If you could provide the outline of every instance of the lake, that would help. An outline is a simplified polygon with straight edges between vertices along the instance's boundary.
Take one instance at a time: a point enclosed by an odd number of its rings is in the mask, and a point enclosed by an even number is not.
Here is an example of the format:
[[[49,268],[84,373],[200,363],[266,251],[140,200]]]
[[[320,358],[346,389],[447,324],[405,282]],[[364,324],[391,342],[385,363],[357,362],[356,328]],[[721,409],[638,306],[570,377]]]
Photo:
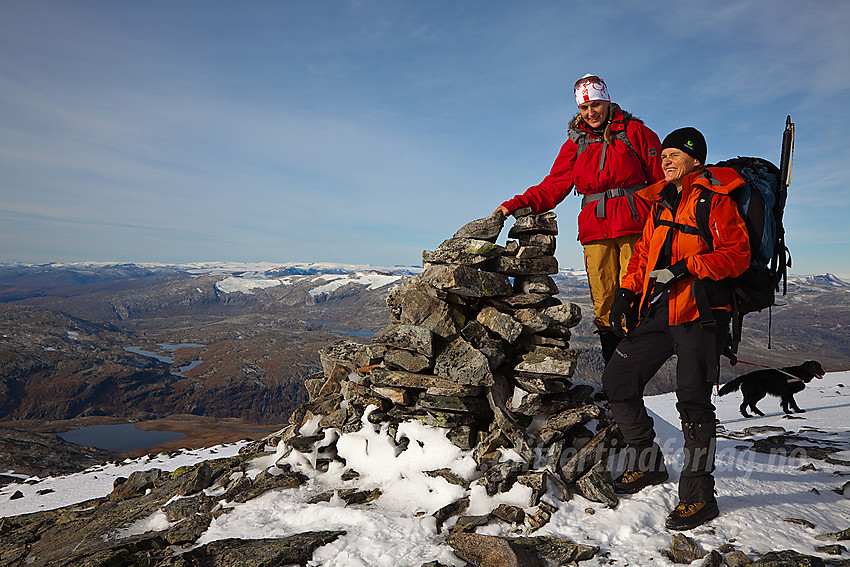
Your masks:
[[[136,429],[133,423],[124,424],[87,426],[56,434],[59,438],[72,443],[117,452],[121,452],[154,447],[168,441],[184,438],[185,434],[181,433],[162,431],[150,431]]]

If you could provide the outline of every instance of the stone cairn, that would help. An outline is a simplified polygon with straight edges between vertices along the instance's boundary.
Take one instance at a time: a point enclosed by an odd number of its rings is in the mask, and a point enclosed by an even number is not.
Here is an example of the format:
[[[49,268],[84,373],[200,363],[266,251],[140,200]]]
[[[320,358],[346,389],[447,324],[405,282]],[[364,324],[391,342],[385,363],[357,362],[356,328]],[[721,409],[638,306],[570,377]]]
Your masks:
[[[535,214],[528,208],[517,211],[505,247],[496,244],[506,219],[499,214],[470,222],[433,251],[423,251],[423,271],[391,291],[387,299],[392,323],[375,334],[368,346],[344,340],[320,351],[323,373],[306,381],[310,401],[292,414],[289,428],[282,432],[282,440],[291,448],[312,456],[317,470],[324,471],[335,457],[335,446],[320,446],[326,429],[335,428],[343,433],[360,430],[364,414],[371,423],[389,423],[389,431],[410,418],[448,429],[448,438],[461,449],[472,450],[488,495],[505,492],[518,482],[533,489],[531,506],[539,506],[536,516],[523,519],[532,530],[544,525],[555,508],[539,499],[547,491],[566,501],[574,491],[595,502],[617,505],[604,453],[617,442],[617,432],[605,411],[601,395],[593,385],[570,383],[580,351],[569,349],[570,330],[582,319],[579,306],[556,299],[558,288],[550,275],[558,272],[555,250],[557,226],[555,213]],[[464,510],[463,502],[439,512],[438,523]],[[302,425],[318,418],[318,431],[302,436]],[[597,431],[591,432],[586,425],[594,420]]]

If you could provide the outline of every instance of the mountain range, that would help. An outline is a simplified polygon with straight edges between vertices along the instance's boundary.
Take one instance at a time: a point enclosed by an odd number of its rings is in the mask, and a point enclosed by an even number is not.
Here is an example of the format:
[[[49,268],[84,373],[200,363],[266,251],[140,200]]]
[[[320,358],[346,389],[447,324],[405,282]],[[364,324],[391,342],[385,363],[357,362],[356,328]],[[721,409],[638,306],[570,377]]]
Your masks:
[[[366,343],[374,332],[390,324],[385,295],[396,285],[422,269],[415,266],[378,267],[320,263],[207,263],[176,265],[132,264],[0,264],[0,422],[52,422],[103,415],[141,421],[182,414],[220,418],[237,418],[259,424],[279,424],[307,398],[303,381],[320,370],[318,350],[342,338]],[[850,285],[831,274],[789,277],[788,291],[770,311],[747,316],[739,358],[746,363],[722,369],[725,378],[759,365],[780,366],[817,358],[829,372],[850,369],[850,329],[847,319]],[[586,318],[573,331],[571,346],[584,349],[575,379],[598,383],[603,363],[591,318],[592,308],[584,271],[563,269],[554,276],[562,298],[580,305]],[[671,390],[673,374],[671,361],[648,386],[651,393]]]

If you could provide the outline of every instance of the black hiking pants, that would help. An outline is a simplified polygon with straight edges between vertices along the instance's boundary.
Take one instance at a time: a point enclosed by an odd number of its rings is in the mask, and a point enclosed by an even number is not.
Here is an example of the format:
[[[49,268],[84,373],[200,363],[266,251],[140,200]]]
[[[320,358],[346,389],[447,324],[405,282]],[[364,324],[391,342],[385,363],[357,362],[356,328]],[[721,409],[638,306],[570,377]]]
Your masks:
[[[630,462],[652,463],[656,459],[649,455],[641,458],[641,452],[657,452],[654,428],[643,401],[645,386],[670,356],[677,354],[676,379],[677,409],[681,420],[684,437],[684,463],[679,485],[679,500],[686,503],[705,501],[713,497],[714,483],[713,476],[716,439],[715,409],[711,401],[711,390],[719,365],[719,356],[726,342],[729,316],[725,311],[715,310],[716,328],[705,328],[697,321],[676,325],[668,325],[668,301],[665,297],[655,305],[650,313],[627,338],[620,342],[605,368],[602,379],[603,387],[615,420],[619,427],[629,450],[637,453],[637,459]]]

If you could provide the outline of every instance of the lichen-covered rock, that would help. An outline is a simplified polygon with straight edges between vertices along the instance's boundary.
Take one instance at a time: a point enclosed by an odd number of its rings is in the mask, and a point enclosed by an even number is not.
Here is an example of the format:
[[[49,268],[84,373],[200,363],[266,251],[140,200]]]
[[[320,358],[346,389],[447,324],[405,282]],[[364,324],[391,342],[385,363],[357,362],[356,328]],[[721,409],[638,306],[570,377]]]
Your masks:
[[[517,478],[517,482],[522,485],[531,488],[532,492],[530,499],[530,505],[536,505],[540,502],[540,498],[545,494],[547,486],[547,480],[550,476],[549,471],[533,471],[525,473],[519,474]]]
[[[423,251],[423,265],[434,264],[459,264],[471,267],[477,267],[482,265],[489,259],[499,256],[504,252],[504,248],[494,243],[484,240],[469,238],[453,238],[445,241],[434,251]]]
[[[695,541],[691,538],[682,534],[673,534],[671,546],[669,549],[659,550],[663,555],[675,563],[686,564],[690,563],[695,560],[703,557],[703,553]]]
[[[164,536],[170,545],[181,545],[190,544],[196,541],[208,528],[213,518],[210,514],[196,514],[180,521],[171,527]]]
[[[498,238],[504,225],[505,218],[501,213],[484,218],[471,221],[459,229],[452,237],[457,239],[462,238],[480,239],[491,242],[495,242]]]
[[[568,393],[560,394],[532,394],[524,395],[518,405],[515,405],[517,400],[513,399],[507,408],[515,414],[521,414],[525,416],[532,417],[557,413],[569,408],[576,407]]]
[[[424,390],[429,393],[437,395],[458,396],[473,396],[482,394],[479,386],[469,386],[459,384],[451,380],[430,374],[417,373],[379,368],[375,368],[368,374],[374,387],[385,387],[406,388],[420,390]]]
[[[524,360],[513,369],[517,372],[522,372],[538,374],[546,374],[569,377],[574,374],[579,351],[542,347],[534,347],[530,353],[525,356]]]
[[[505,461],[497,464],[485,472],[484,479],[485,488],[488,495],[494,495],[500,492],[508,492],[517,480],[522,468],[522,464],[514,461]]]
[[[814,556],[803,554],[793,550],[786,550],[782,551],[773,551],[765,554],[756,561],[751,563],[752,567],[823,567],[825,564],[822,558]]]
[[[327,491],[319,494],[310,499],[309,503],[314,504],[320,502],[329,502],[335,495],[347,505],[360,505],[368,503],[378,499],[382,494],[381,489],[363,490],[353,489],[344,489]]]
[[[119,478],[114,481],[114,487],[109,496],[110,499],[117,500],[143,495],[145,492],[154,487],[155,482],[161,477],[162,471],[158,469],[151,469],[149,470],[133,472],[127,479]]]
[[[459,384],[488,386],[493,384],[493,376],[487,358],[460,336],[448,345],[437,357],[434,367],[435,375],[446,378]]]
[[[357,367],[355,360],[357,354],[363,345],[349,340],[341,340],[319,351],[320,359],[325,376],[330,376],[335,367],[339,365],[343,365],[353,370]]]
[[[576,408],[571,408],[558,413],[551,416],[547,419],[545,427],[539,431],[537,435],[546,446],[550,445],[556,441],[563,438],[565,434],[576,426],[586,423],[592,419],[598,418],[603,411],[596,405],[589,404]]]
[[[556,282],[548,275],[541,274],[537,275],[519,276],[515,278],[514,285],[514,289],[515,293],[539,293],[551,295],[557,295],[559,292]]]
[[[322,532],[307,532],[282,538],[245,540],[239,539],[227,539],[214,541],[184,553],[182,558],[194,562],[187,565],[237,565],[247,567],[258,567],[268,565],[304,565],[311,560],[315,550],[334,541],[347,533],[343,531],[324,531]]]
[[[451,533],[460,532],[474,532],[475,528],[486,525],[490,522],[492,518],[488,513],[484,515],[468,516],[461,516],[451,529]]]
[[[450,429],[446,436],[454,445],[463,450],[471,450],[475,447],[478,430],[468,425],[460,425]]]
[[[725,558],[726,565],[729,567],[745,567],[751,564],[752,560],[745,554],[739,550],[733,550],[726,555]]]
[[[514,343],[519,337],[523,329],[523,325],[511,316],[492,307],[487,306],[482,309],[477,316],[477,321],[485,327],[498,335],[510,344]]]
[[[510,276],[521,276],[555,274],[558,273],[558,264],[557,259],[553,256],[543,256],[538,258],[526,259],[521,259],[514,256],[501,256],[497,258],[489,261],[485,264],[485,268],[491,271]]]
[[[614,489],[610,471],[607,465],[607,459],[603,459],[598,462],[583,476],[576,481],[576,489],[583,496],[589,500],[596,502],[603,503],[613,508],[617,506],[619,501]]]
[[[525,513],[523,509],[519,507],[503,503],[491,511],[491,515],[505,522],[515,524],[522,523],[525,517]]]
[[[717,550],[713,550],[707,555],[706,555],[700,567],[721,567],[723,564],[723,557]]]
[[[567,461],[560,471],[564,480],[569,483],[573,483],[586,473],[601,459],[605,456],[606,447],[613,442],[614,439],[620,436],[619,430],[615,424],[612,424],[597,433],[593,438],[580,448],[572,458]]]
[[[469,397],[441,396],[424,393],[419,396],[418,402],[419,406],[428,410],[434,410],[465,413],[470,413],[480,415],[484,414],[489,408],[485,399],[478,397]]]
[[[162,509],[169,522],[176,522],[196,515],[210,512],[215,506],[217,502],[217,498],[201,494],[196,494],[189,497],[175,499],[167,504]]]
[[[540,248],[545,255],[553,255],[556,247],[556,239],[555,235],[551,235],[536,233],[529,233],[527,234],[519,234],[517,237],[519,244],[524,247],[532,246]]]
[[[399,369],[405,371],[417,373],[428,369],[433,366],[433,359],[420,353],[408,350],[400,349],[389,349],[384,356],[384,361],[387,367],[393,369]]]
[[[539,293],[520,293],[501,298],[493,298],[488,302],[500,309],[513,311],[515,310],[532,308],[540,310],[549,307],[560,305],[561,301],[551,295]]]
[[[461,514],[469,507],[470,502],[469,497],[463,497],[444,506],[432,514],[436,521],[436,527],[439,533],[442,529],[442,525],[451,517]]]
[[[275,490],[296,488],[304,484],[309,479],[305,475],[292,471],[288,469],[278,469],[275,475],[267,471],[261,472],[252,482],[240,484],[238,489],[233,487],[229,488],[226,494],[226,501],[244,503],[262,494],[271,490]]]
[[[544,567],[558,567],[592,559],[599,551],[600,547],[577,544],[568,539],[548,536],[518,538],[510,540],[516,545],[533,550],[540,558]]]
[[[837,541],[850,540],[850,528],[848,528],[840,532],[828,533],[822,534],[815,536],[815,539],[822,541]]]
[[[197,466],[187,481],[179,488],[178,493],[182,496],[187,496],[205,489],[212,485],[214,479],[212,470],[208,463],[204,462]]]
[[[413,390],[405,388],[386,387],[376,386],[372,386],[372,391],[379,396],[383,397],[397,405],[408,406],[414,405],[416,403],[417,397]]]
[[[564,326],[569,328],[577,326],[581,320],[581,310],[579,306],[573,303],[568,303],[550,307],[547,307],[542,310],[543,314],[558,322]]]
[[[511,543],[506,539],[498,537],[465,532],[457,532],[452,534],[447,538],[447,542],[458,556],[476,566],[483,567],[542,567],[540,560],[533,551]]]
[[[387,304],[399,322],[405,324],[423,327],[444,338],[451,337],[459,332],[460,327],[453,310],[444,302],[427,292],[425,286],[407,284],[395,289],[387,296]]]
[[[551,319],[541,314],[537,309],[527,308],[522,308],[517,310],[513,313],[513,317],[523,325],[523,333],[529,334],[538,332],[547,329],[551,323]]]
[[[516,221],[509,231],[508,238],[517,238],[522,235],[531,234],[558,235],[558,231],[556,215],[550,212],[541,214],[524,216],[516,219]]]
[[[385,345],[390,348],[401,349],[417,352],[427,357],[434,356],[434,348],[433,333],[429,330],[420,326],[400,324],[390,326],[378,331],[372,338],[372,342]]]
[[[845,546],[838,544],[830,544],[832,545],[816,546],[815,550],[820,553],[824,553],[830,555],[841,555],[847,551],[847,549]]]
[[[507,275],[486,271],[478,270],[467,266],[455,264],[438,264],[427,267],[420,276],[420,281],[437,289],[454,293],[462,297],[473,298],[507,296],[514,292]]]
[[[514,379],[520,388],[530,393],[543,394],[554,394],[567,392],[571,386],[571,382],[567,379],[558,375],[530,373],[519,372],[515,374]]]

